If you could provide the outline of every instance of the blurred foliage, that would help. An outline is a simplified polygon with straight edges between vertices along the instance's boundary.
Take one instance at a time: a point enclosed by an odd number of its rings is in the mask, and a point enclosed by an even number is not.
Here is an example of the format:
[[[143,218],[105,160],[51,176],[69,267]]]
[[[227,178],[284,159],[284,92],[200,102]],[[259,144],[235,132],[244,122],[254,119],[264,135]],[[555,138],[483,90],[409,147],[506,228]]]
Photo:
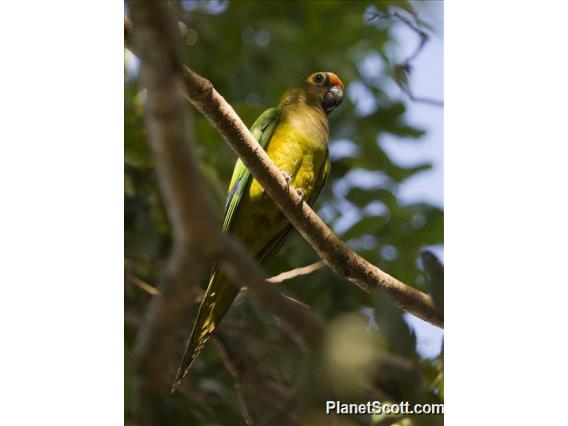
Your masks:
[[[443,244],[443,211],[437,206],[420,203],[403,203],[398,196],[399,184],[432,167],[428,163],[405,168],[392,161],[379,144],[384,134],[396,135],[402,143],[419,143],[425,132],[406,121],[406,98],[402,93],[390,94],[381,89],[392,76],[393,67],[386,51],[397,43],[392,34],[392,26],[402,24],[386,19],[369,19],[370,13],[395,11],[423,25],[409,2],[329,1],[182,1],[174,4],[182,24],[185,63],[209,79],[249,126],[263,110],[274,105],[290,83],[321,69],[337,73],[346,84],[348,97],[330,119],[331,175],[316,207],[323,219],[354,249],[372,263],[405,282],[432,293],[437,303],[443,306],[443,273],[441,264],[431,252],[422,258],[429,274],[423,272],[418,259],[425,246]],[[243,297],[238,299],[220,328],[217,339],[204,349],[179,392],[163,401],[161,414],[162,424],[221,425],[243,424],[247,414],[258,424],[330,425],[330,418],[322,415],[326,399],[342,399],[349,402],[375,400],[441,401],[443,397],[443,354],[434,359],[421,359],[416,352],[416,338],[401,314],[384,293],[372,298],[326,269],[286,282],[282,288],[324,317],[329,324],[321,345],[307,355],[281,329],[276,319],[252,309]],[[143,121],[144,90],[139,88],[136,58],[125,54],[125,352],[128,361],[141,318],[151,296],[133,282],[138,279],[156,286],[171,243],[170,231],[157,183]],[[188,105],[187,112],[192,118],[192,135],[203,175],[222,213],[225,193],[236,157],[206,120]],[[316,254],[296,233],[273,261],[264,266],[271,275],[314,262]],[[343,416],[334,420],[335,424],[443,424],[438,417]],[[171,365],[172,378],[189,334],[204,283],[196,283],[196,300],[189,300],[184,326],[177,337],[177,351]]]

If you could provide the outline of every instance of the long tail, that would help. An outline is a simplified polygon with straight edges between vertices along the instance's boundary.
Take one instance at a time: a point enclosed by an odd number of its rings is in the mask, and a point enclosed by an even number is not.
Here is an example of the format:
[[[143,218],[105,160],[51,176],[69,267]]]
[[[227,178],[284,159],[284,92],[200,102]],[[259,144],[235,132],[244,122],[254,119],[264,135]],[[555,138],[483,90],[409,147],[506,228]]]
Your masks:
[[[186,374],[199,353],[219,324],[239,292],[239,289],[228,280],[223,273],[215,271],[212,275],[204,298],[199,309],[197,318],[187,347],[172,387],[172,393],[176,389]]]

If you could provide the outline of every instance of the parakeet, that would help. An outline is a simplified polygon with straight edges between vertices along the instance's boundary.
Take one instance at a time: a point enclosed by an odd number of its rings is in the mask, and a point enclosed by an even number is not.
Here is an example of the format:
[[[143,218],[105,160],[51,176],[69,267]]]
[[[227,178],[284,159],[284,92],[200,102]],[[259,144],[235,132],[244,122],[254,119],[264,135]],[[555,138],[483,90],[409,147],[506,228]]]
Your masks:
[[[319,195],[330,169],[328,146],[328,115],[342,102],[344,86],[336,74],[329,72],[317,72],[291,86],[283,95],[277,107],[268,109],[260,115],[251,128],[251,132],[289,183],[308,204],[312,204]],[[223,229],[238,238],[247,250],[253,254],[261,264],[278,252],[293,227],[267,195],[257,180],[253,178],[239,158],[236,163],[230,184],[225,210]],[[238,288],[229,281],[221,271],[214,270],[212,274],[189,341],[174,383],[174,389],[180,383],[198,354],[217,327],[239,292]]]

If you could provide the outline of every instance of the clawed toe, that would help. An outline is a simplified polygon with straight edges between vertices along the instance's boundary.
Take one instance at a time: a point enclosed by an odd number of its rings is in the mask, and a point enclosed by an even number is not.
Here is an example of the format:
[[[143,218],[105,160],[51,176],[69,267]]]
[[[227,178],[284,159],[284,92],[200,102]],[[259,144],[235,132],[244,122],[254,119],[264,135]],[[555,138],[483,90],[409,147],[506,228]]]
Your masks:
[[[298,203],[299,204],[301,204],[304,199],[304,193],[302,189],[301,188],[297,188],[296,191],[297,195],[301,198],[300,199]]]
[[[292,177],[291,177],[290,173],[289,173],[285,171],[281,171],[281,172],[287,183],[288,185],[292,181]]]

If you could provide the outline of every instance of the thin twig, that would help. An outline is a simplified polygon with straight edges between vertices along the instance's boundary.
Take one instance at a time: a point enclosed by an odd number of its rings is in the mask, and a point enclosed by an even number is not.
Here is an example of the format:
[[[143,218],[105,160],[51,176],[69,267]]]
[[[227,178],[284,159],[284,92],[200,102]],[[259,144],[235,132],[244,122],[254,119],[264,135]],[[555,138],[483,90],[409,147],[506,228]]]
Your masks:
[[[419,103],[423,103],[432,105],[442,107],[444,106],[444,102],[440,100],[430,98],[426,97],[418,97],[414,95],[409,87],[401,84],[398,84],[399,88],[413,101]]]
[[[323,336],[324,323],[320,316],[311,311],[307,306],[288,297],[277,291],[271,286],[266,285],[266,277],[258,264],[242,247],[239,241],[228,234],[221,234],[225,237],[223,243],[219,248],[218,265],[235,286],[242,287],[240,283],[246,283],[251,290],[249,298],[253,305],[261,311],[273,313],[281,320],[282,329],[297,343],[299,347],[306,350]],[[178,371],[171,389],[171,394],[177,389],[188,371],[191,364],[183,361]]]
[[[291,302],[301,306],[302,308],[310,310],[310,307],[306,304],[294,298],[288,294],[287,294],[283,291],[281,291],[280,294],[282,297],[290,301]],[[241,295],[245,295],[249,294],[249,288],[247,287],[241,287],[240,292]]]
[[[410,64],[419,54],[423,49],[429,40],[429,35],[425,31],[421,29],[407,18],[397,12],[393,12],[391,15],[407,25],[411,29],[419,36],[419,43],[414,52],[402,63]]]
[[[436,106],[442,107],[444,106],[444,102],[440,100],[415,95],[409,85],[406,77],[409,75],[412,68],[412,63],[425,47],[430,37],[427,32],[420,28],[418,24],[413,22],[408,18],[397,12],[378,12],[370,14],[369,21],[372,21],[376,19],[386,19],[393,18],[403,23],[419,36],[419,43],[412,53],[404,60],[401,63],[394,66],[395,72],[395,76],[394,80],[397,85],[413,102],[424,103]],[[396,78],[396,70],[403,70],[404,74],[403,78]]]
[[[324,324],[323,320],[320,316],[313,312],[304,304],[275,290],[272,286],[266,285],[266,278],[258,263],[240,248],[240,243],[228,234],[222,250],[219,266],[223,271],[234,283],[243,282],[251,289],[249,296],[253,304],[260,309],[271,313],[279,317],[282,322],[282,326],[296,343],[304,349],[308,347],[320,338],[323,332]]]
[[[309,265],[284,272],[267,279],[266,282],[272,284],[280,284],[288,280],[309,274],[320,269],[325,266],[322,261],[318,261]],[[152,296],[160,296],[160,290],[134,275],[128,273],[126,276],[127,280]],[[304,307],[310,309],[307,305],[282,292],[282,296]],[[241,294],[248,294],[248,287],[241,287]],[[200,302],[204,294],[198,294],[196,297],[196,303]]]
[[[318,261],[306,266],[293,269],[294,270],[287,271],[274,276],[267,279],[267,282],[273,284],[279,284],[285,281],[301,276],[307,275],[320,269],[326,265],[320,260]]]
[[[390,19],[394,18],[402,22],[419,36],[419,43],[415,50],[402,62],[408,64],[409,64],[415,59],[425,46],[429,39],[429,35],[422,29],[416,24],[406,17],[402,15],[397,12],[376,12],[370,14],[368,21],[370,22],[374,20],[386,19]]]
[[[135,276],[131,274],[127,274],[126,276],[127,280],[140,288],[149,294],[153,296],[157,296],[161,294],[159,290],[146,282]]]
[[[212,340],[218,352],[225,367],[229,373],[233,378],[236,395],[239,402],[241,413],[245,422],[247,426],[253,426],[253,421],[242,393],[240,381],[240,376],[237,370],[233,364],[221,339],[216,337],[212,339]]]

